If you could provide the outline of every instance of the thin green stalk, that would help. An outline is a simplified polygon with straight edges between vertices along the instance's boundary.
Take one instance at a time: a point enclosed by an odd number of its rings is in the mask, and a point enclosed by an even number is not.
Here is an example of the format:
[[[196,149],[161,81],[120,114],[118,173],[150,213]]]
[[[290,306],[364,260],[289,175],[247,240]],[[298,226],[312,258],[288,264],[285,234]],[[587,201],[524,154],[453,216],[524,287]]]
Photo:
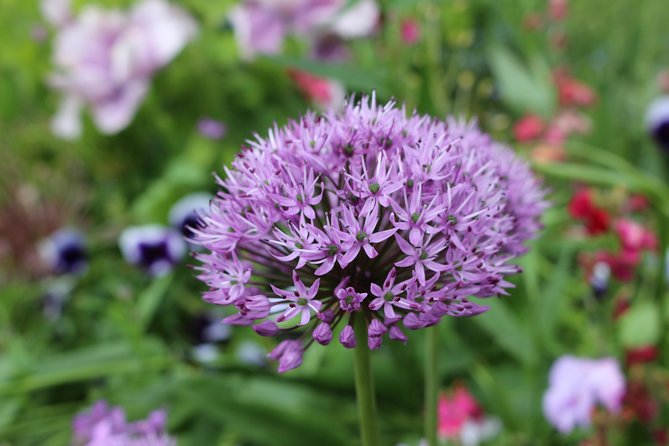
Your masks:
[[[376,409],[374,385],[370,357],[370,351],[368,347],[367,336],[367,323],[363,314],[358,314],[354,321],[356,337],[356,346],[354,350],[354,366],[356,393],[361,434],[362,446],[379,446],[379,438],[376,420]]]
[[[669,303],[667,300],[667,280],[666,276],[667,262],[667,251],[669,248],[669,235],[667,232],[667,226],[669,223],[669,219],[661,213],[658,213],[659,217],[659,225],[658,229],[660,245],[659,250],[657,293],[657,302],[660,313],[660,338],[658,344],[661,357],[661,363],[666,366],[669,362],[669,358],[667,355],[667,315],[669,310],[667,307]]]
[[[427,441],[429,446],[437,446],[438,395],[439,391],[439,385],[437,361],[438,353],[438,325],[426,329],[425,373],[425,432]]]

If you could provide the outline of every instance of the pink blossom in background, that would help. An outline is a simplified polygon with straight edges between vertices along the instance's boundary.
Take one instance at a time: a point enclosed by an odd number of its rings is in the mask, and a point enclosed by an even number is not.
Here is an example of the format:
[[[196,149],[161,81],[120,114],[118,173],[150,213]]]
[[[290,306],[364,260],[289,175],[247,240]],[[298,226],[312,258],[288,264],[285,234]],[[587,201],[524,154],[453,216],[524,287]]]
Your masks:
[[[574,78],[564,69],[558,69],[553,73],[554,81],[557,87],[560,105],[565,106],[578,106],[587,107],[593,105],[596,100],[595,92],[586,84]]]
[[[640,224],[629,219],[621,218],[615,222],[614,227],[616,233],[624,250],[629,251],[653,250],[657,248],[657,240],[655,235],[649,230]]]
[[[322,109],[333,108],[338,109],[343,106],[345,98],[345,91],[342,84],[331,79],[316,76],[306,72],[297,70],[290,70],[289,74],[306,99],[315,104],[318,108]]]
[[[406,19],[401,22],[400,27],[400,33],[402,40],[405,44],[410,45],[415,44],[420,38],[420,30],[418,22],[414,19]]]
[[[529,114],[519,119],[513,127],[513,132],[517,141],[522,142],[526,142],[538,139],[544,132],[546,125],[542,118],[536,115]]]
[[[349,7],[346,0],[244,0],[233,9],[230,16],[235,35],[242,57],[250,59],[259,54],[276,54],[281,51],[285,38],[290,35],[307,38],[313,42],[318,41],[319,36],[331,34],[345,39],[363,37],[372,33],[378,23],[379,11],[375,0],[360,0]]]
[[[41,0],[40,6],[42,14],[47,23],[53,26],[65,26],[72,18],[71,0]]]
[[[203,118],[198,121],[197,125],[198,131],[201,135],[207,138],[214,140],[218,140],[224,137],[226,133],[226,126],[221,122],[211,118]]]
[[[449,396],[442,394],[439,399],[438,406],[438,434],[441,439],[456,440],[464,446],[475,446],[497,435],[502,429],[501,423],[498,418],[484,416],[483,411],[472,395],[465,387],[458,385]]]
[[[615,413],[620,411],[626,386],[624,377],[617,361],[612,358],[605,358],[597,360],[566,355],[559,358],[551,368],[549,378],[549,387],[544,395],[543,402],[543,410],[547,420],[562,433],[568,433],[579,427],[588,427],[591,422],[592,411],[600,404],[609,411]]]
[[[466,422],[470,419],[480,418],[482,415],[482,411],[476,401],[465,387],[457,386],[450,397],[443,394],[440,396],[438,404],[438,432],[440,437],[446,439],[458,438],[461,430]]]
[[[89,107],[96,127],[105,134],[113,134],[125,128],[133,118],[148,89],[151,78],[156,71],[169,63],[196,34],[196,22],[181,9],[163,0],[143,0],[127,12],[118,10],[107,10],[92,6],[85,7],[78,16],[57,29],[57,34],[54,42],[53,59],[56,68],[49,80],[51,86],[62,93],[61,105],[52,123],[52,129],[56,135],[65,138],[76,138],[81,132],[80,114],[83,108]]]
[[[549,5],[549,9],[548,13],[550,18],[555,21],[560,21],[565,19],[567,15],[568,11],[568,0],[550,0]]]

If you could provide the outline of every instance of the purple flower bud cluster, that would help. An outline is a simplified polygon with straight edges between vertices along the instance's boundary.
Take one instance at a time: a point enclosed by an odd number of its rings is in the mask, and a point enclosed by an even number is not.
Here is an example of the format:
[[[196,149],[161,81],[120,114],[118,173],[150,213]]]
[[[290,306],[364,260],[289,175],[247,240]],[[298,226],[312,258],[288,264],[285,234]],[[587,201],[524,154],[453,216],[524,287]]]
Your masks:
[[[73,422],[73,431],[74,435],[73,444],[77,446],[176,446],[176,441],[165,433],[166,415],[164,411],[158,410],[150,413],[147,419],[134,422],[127,422],[125,413],[122,408],[109,406],[105,401],[97,401],[91,409],[76,416]]]
[[[443,122],[396,107],[394,103],[379,106],[373,96],[347,105],[342,112],[331,110],[323,115],[309,114],[283,128],[273,127],[267,138],[255,137],[226,171],[226,179],[218,179],[221,189],[203,220],[203,227],[193,229],[196,240],[206,251],[198,253],[200,278],[210,287],[203,298],[210,303],[232,307],[236,312],[225,319],[227,323],[251,326],[261,335],[274,336],[282,332],[301,333],[301,338],[282,341],[269,357],[278,361],[281,372],[300,366],[304,348],[314,341],[327,346],[338,332],[339,343],[350,349],[357,344],[352,319],[365,318],[369,349],[380,348],[384,337],[406,342],[405,329],[415,330],[436,324],[443,316],[474,316],[488,308],[469,301],[469,296],[484,297],[504,294],[511,285],[505,277],[520,270],[510,262],[524,250],[523,243],[540,229],[539,217],[546,206],[543,189],[528,167],[508,149],[496,143],[471,124],[454,120]]]

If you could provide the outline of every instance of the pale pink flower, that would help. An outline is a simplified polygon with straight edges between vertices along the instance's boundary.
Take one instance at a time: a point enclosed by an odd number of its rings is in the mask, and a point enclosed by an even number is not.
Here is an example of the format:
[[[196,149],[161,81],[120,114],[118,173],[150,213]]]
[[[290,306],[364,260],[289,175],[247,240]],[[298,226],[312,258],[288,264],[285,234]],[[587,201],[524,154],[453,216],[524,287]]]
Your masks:
[[[53,132],[63,138],[75,138],[81,133],[80,112],[85,107],[89,107],[94,122],[100,131],[107,134],[115,133],[125,128],[133,118],[148,89],[152,75],[159,69],[169,63],[194,36],[196,31],[196,24],[183,10],[163,0],[145,0],[136,5],[128,12],[116,10],[106,10],[93,6],[86,6],[78,17],[74,18],[58,29],[54,44],[53,60],[56,70],[49,80],[50,85],[63,93],[60,108],[51,124]]]
[[[281,51],[285,38],[291,35],[306,38],[315,44],[325,35],[333,35],[347,39],[367,36],[374,31],[378,22],[379,10],[375,0],[360,0],[349,6],[346,0],[244,0],[232,10],[230,17],[242,58],[251,59],[259,54],[276,54]]]
[[[590,426],[592,413],[597,405],[601,405],[611,412],[616,413],[620,411],[625,390],[625,379],[616,360],[612,358],[605,358],[598,360],[577,357],[566,355],[558,359],[552,366],[549,377],[549,387],[543,397],[543,407],[544,413],[549,422],[557,428],[560,432],[567,433],[580,426],[585,427]]]

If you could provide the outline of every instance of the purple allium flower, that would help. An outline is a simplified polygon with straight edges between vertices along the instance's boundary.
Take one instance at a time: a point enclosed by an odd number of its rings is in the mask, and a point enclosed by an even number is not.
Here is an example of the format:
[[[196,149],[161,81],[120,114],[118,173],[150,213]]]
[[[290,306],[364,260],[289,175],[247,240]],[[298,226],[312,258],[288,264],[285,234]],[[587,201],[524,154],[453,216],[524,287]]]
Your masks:
[[[616,413],[620,411],[625,390],[625,379],[617,361],[612,358],[605,358],[597,360],[575,357],[567,355],[558,359],[551,368],[549,378],[549,387],[543,397],[543,409],[546,417],[560,432],[569,433],[578,426],[585,427],[589,426],[593,409],[599,404],[603,405],[607,410]]]
[[[88,254],[84,237],[79,231],[73,229],[65,228],[54,233],[40,244],[39,251],[43,260],[48,266],[50,270],[57,274],[78,274],[84,271],[88,265]]]
[[[164,411],[158,410],[150,413],[147,419],[130,423],[126,421],[125,413],[122,408],[109,406],[105,401],[97,401],[89,411],[77,415],[73,421],[73,431],[74,435],[73,442],[74,446],[176,446],[176,441],[167,435],[165,431],[166,415]]]
[[[201,220],[200,215],[205,212],[209,207],[210,200],[213,198],[212,195],[206,192],[198,192],[186,196],[182,198],[173,205],[169,212],[169,221],[171,226],[181,232],[184,237],[189,238],[193,235],[191,228],[201,226]]]
[[[244,0],[231,11],[230,18],[242,56],[248,59],[258,54],[276,54],[281,50],[285,37],[289,35],[312,38],[317,41],[318,35],[335,35],[344,38],[354,38],[366,36],[373,32],[378,21],[379,11],[375,0],[361,0],[349,7],[346,0]]]
[[[646,124],[650,133],[658,145],[665,150],[669,152],[669,96],[661,96],[653,101],[649,106],[646,115]]]
[[[186,252],[186,245],[181,234],[172,229],[156,225],[146,225],[126,228],[119,237],[119,246],[123,255],[127,262],[141,267],[154,276],[159,276],[167,273],[179,262]]]
[[[53,88],[64,93],[61,105],[52,123],[52,129],[56,135],[65,138],[76,138],[81,132],[80,114],[83,107],[89,106],[95,126],[104,133],[110,134],[118,132],[129,124],[146,93],[152,76],[159,69],[168,64],[195,35],[197,27],[193,19],[182,10],[164,0],[144,0],[138,3],[129,11],[105,10],[95,6],[86,6],[77,17],[70,17],[66,2],[59,0],[44,1],[43,8],[47,19],[57,26],[53,58],[56,69],[49,82]]]
[[[473,316],[487,309],[468,300],[468,296],[485,297],[502,294],[512,285],[504,279],[519,269],[510,263],[539,228],[538,218],[546,205],[540,183],[533,177],[527,165],[471,125],[453,119],[445,123],[395,107],[393,103],[381,106],[372,97],[347,105],[342,112],[332,110],[322,115],[311,114],[282,128],[275,127],[266,139],[252,140],[226,172],[228,178],[217,180],[222,188],[203,220],[203,227],[193,229],[195,241],[206,250],[196,255],[201,262],[199,276],[211,289],[203,295],[208,302],[237,307],[236,323],[260,325],[259,332],[266,334],[265,319],[275,321],[281,329],[303,336],[280,344],[270,357],[279,360],[281,372],[301,364],[303,343],[326,341],[330,333],[343,325],[338,340],[348,349],[356,345],[351,319],[363,317],[366,322],[370,348],[378,348],[384,336],[404,342],[402,328],[417,329],[436,324],[443,316]],[[245,300],[263,295],[263,311],[251,312]]]
[[[214,140],[218,140],[224,137],[226,133],[226,126],[222,122],[215,120],[211,118],[203,118],[198,121],[197,126],[198,132],[203,136],[210,139]]]

